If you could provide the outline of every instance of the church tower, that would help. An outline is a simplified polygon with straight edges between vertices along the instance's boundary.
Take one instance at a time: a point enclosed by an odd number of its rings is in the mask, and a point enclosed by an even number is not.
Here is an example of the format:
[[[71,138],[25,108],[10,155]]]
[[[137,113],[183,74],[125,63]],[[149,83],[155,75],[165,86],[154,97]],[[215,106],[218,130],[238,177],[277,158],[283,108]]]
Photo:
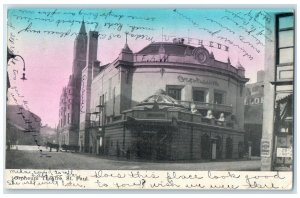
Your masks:
[[[76,37],[75,41],[74,42],[74,49],[73,58],[74,56],[73,62],[72,73],[75,79],[76,78],[81,78],[81,73],[83,69],[86,65],[87,51],[87,35],[84,21],[82,21],[82,22],[79,33]]]
[[[60,100],[59,125],[59,142],[60,146],[63,145],[71,145],[78,146],[79,130],[79,119],[81,106],[80,105],[80,98],[82,75],[82,71],[87,63],[87,45],[88,39],[85,26],[85,22],[83,20],[78,34],[75,39],[74,44],[73,58],[72,73],[69,78],[69,81],[67,85],[64,89]]]

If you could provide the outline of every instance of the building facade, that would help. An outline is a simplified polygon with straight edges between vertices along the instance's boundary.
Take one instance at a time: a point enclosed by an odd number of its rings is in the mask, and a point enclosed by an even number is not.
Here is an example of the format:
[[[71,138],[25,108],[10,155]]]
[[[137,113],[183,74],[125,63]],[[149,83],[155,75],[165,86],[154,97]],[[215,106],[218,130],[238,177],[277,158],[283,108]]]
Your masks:
[[[264,85],[264,94],[265,96],[263,110],[263,130],[261,146],[261,170],[267,171],[274,170],[285,170],[290,171],[293,167],[293,160],[294,124],[293,117],[294,81],[294,66],[295,60],[294,56],[295,50],[295,28],[294,15],[293,11],[288,13],[270,13],[270,20],[266,27],[270,30],[270,39],[266,41],[266,46],[265,69],[266,73]]]
[[[58,139],[59,145],[72,145],[77,146],[79,137],[79,126],[80,104],[80,95],[81,85],[82,69],[86,66],[87,48],[87,34],[85,28],[85,24],[83,20],[79,33],[74,42],[74,47],[72,73],[69,77],[68,84],[63,88],[60,99],[59,110]]]
[[[264,72],[265,71],[261,70],[257,72],[257,79],[256,83],[246,84],[245,111],[245,148],[247,148],[251,147],[251,153],[248,153],[254,156],[260,156],[260,146],[262,134],[263,113],[264,93]]]
[[[41,127],[41,118],[32,112],[23,108],[22,106],[18,105],[7,105],[7,111],[6,120],[7,125],[6,127],[7,131],[6,136],[6,140],[7,146],[18,145],[36,145],[35,139],[36,140],[37,140],[39,144],[42,144],[40,131]]]
[[[184,44],[178,40],[172,42],[158,42],[150,44],[138,52],[133,53],[127,43],[113,62],[107,65],[100,66],[96,64],[91,68],[90,91],[90,99],[85,98],[81,103],[91,108],[87,111],[90,119],[85,119],[89,125],[83,132],[82,137],[89,137],[89,142],[81,140],[82,147],[89,147],[89,152],[109,155],[122,156],[129,158],[164,159],[176,160],[237,158],[243,156],[244,138],[244,114],[245,84],[248,80],[245,76],[245,69],[239,64],[235,67],[231,65],[229,58],[227,62],[222,62],[215,59],[213,53],[210,53],[204,46],[196,47]]]

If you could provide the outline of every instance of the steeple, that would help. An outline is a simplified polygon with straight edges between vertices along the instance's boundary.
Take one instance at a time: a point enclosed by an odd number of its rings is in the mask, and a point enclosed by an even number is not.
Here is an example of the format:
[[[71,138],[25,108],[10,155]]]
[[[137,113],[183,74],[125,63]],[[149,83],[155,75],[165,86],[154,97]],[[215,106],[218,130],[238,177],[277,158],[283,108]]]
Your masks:
[[[125,31],[126,41],[125,39],[125,44],[119,55],[119,60],[121,60],[131,62],[133,61],[133,53],[131,49],[129,47],[127,43],[127,35],[130,33],[126,32]]]
[[[132,53],[132,51],[129,47],[127,43],[127,37],[129,33],[127,32],[125,32],[125,39],[126,37],[124,48],[123,46],[122,52],[127,53]]]
[[[86,31],[84,19],[83,18],[80,29],[79,34],[86,34]]]
[[[88,40],[86,31],[84,19],[83,19],[81,23],[81,27],[80,28],[79,33],[76,37],[74,43],[74,49],[73,62],[72,73],[74,77],[74,79],[77,79],[81,77],[81,73],[82,69],[86,66],[87,52],[87,40]]]

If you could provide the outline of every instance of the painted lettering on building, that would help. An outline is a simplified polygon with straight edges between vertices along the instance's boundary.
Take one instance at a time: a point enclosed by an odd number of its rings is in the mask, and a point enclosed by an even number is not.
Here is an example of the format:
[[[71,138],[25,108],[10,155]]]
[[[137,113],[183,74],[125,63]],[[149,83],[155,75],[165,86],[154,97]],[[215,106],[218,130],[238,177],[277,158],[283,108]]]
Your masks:
[[[173,43],[176,43],[190,45],[201,46],[205,46],[209,47],[214,48],[225,51],[229,51],[229,46],[218,43],[213,41],[209,41],[195,38],[185,37],[178,38],[175,36],[167,35],[163,35],[163,38],[165,42],[169,42],[171,39]]]
[[[251,98],[245,98],[244,104],[247,105],[256,105],[263,104],[264,100],[264,97],[255,97]]]
[[[202,84],[206,85],[219,86],[219,83],[217,81],[213,80],[209,80],[201,79],[197,77],[184,77],[180,75],[177,78],[179,82],[187,83],[196,84]]]

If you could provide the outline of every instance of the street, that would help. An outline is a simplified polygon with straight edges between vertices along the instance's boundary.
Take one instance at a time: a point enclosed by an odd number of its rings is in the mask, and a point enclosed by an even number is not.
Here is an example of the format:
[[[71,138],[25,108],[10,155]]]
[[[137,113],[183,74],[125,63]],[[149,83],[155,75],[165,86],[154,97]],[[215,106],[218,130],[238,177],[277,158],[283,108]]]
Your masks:
[[[168,170],[198,170],[241,171],[260,171],[260,159],[252,160],[248,160],[213,162],[159,162],[137,161],[130,161],[123,159],[119,160],[115,159],[108,159],[105,157],[88,154],[64,152],[50,152],[45,149],[41,152],[36,149],[25,149],[21,150],[14,150],[6,151],[6,168],[9,169],[70,169],[93,170]]]

